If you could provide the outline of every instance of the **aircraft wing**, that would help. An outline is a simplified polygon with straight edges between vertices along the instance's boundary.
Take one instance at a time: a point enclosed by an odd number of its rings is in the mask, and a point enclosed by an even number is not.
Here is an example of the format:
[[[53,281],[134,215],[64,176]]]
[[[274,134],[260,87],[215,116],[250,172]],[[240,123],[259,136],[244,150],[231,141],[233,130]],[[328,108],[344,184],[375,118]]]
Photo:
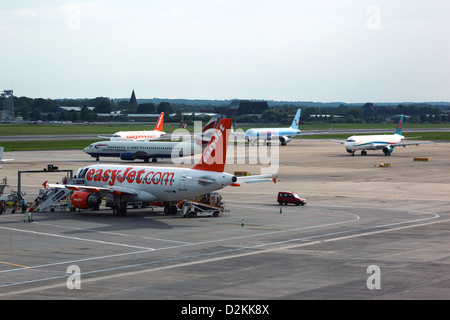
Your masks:
[[[367,145],[367,150],[380,150],[388,146],[392,148],[400,146],[407,147],[405,146],[413,145],[426,144],[433,143],[432,141],[429,141],[425,142],[418,142],[400,143],[386,145],[385,143],[373,143],[369,145]]]
[[[298,133],[291,135],[287,135],[290,136],[303,136],[316,135],[320,135],[332,133],[331,132],[333,128],[333,127],[332,125],[328,131],[320,131],[316,130],[310,131],[302,131]]]
[[[338,140],[328,139],[328,141],[334,142],[338,143],[343,144],[346,142],[344,141]]]
[[[152,138],[150,139],[146,139],[147,142],[149,140],[153,141],[166,140],[170,140],[175,139],[175,141],[189,139],[193,137],[193,134],[174,134],[168,133],[164,135],[162,135],[159,137]],[[173,138],[172,139],[172,134],[175,137]],[[141,141],[145,141],[145,140],[139,140]]]
[[[390,146],[392,147],[403,146],[405,147],[409,145],[414,145],[418,146],[420,144],[424,144],[437,143],[434,141],[427,141],[425,142],[415,142],[403,143],[391,144]]]
[[[97,187],[91,186],[75,185],[53,184],[49,184],[48,186],[52,188],[54,187],[59,188],[67,188],[73,191],[84,191],[92,193],[98,193],[102,192],[104,193],[119,194],[136,195],[138,194],[134,190],[122,187],[115,186],[111,187]]]
[[[144,151],[135,151],[137,152],[133,153],[133,157],[136,159],[144,159],[150,157],[152,157],[152,155]]]
[[[4,147],[0,147],[0,162],[12,161],[15,159],[4,159],[2,158],[4,149]]]
[[[99,138],[106,139],[110,140],[112,137],[112,135],[108,136],[98,135]]]

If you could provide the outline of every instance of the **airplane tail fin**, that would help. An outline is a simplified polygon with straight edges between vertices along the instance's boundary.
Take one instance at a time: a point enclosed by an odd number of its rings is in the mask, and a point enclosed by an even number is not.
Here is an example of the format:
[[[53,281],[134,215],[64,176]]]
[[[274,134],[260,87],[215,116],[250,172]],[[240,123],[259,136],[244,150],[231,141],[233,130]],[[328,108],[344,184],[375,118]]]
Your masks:
[[[300,120],[301,109],[298,109],[296,114],[291,125],[291,128],[294,129],[298,129],[299,124]]]
[[[222,172],[224,171],[228,142],[231,126],[231,118],[226,118],[221,120],[210,141],[206,148],[204,150],[202,156],[200,160],[192,169],[199,170]]]
[[[197,145],[202,146],[208,145],[209,141],[208,137],[210,137],[212,136],[211,130],[212,131],[216,128],[217,122],[217,118],[214,117],[213,116],[203,128],[200,136],[199,137],[195,137],[195,141]]]
[[[403,118],[403,115],[401,115],[400,118],[399,122],[396,129],[395,134],[400,135],[402,135]]]
[[[163,111],[160,115],[157,123],[154,130],[157,131],[163,131],[164,114],[164,113]]]
[[[202,132],[206,132],[207,130],[215,128],[217,123],[217,118],[213,117],[212,117],[205,126],[202,130]]]

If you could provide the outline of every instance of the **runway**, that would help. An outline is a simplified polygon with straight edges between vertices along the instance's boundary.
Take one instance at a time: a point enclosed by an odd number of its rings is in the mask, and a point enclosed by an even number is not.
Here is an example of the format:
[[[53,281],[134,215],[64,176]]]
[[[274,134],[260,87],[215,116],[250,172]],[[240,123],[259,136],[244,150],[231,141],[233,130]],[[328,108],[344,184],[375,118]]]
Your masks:
[[[224,300],[368,299],[450,299],[450,277],[448,267],[450,260],[450,214],[449,182],[450,148],[447,144],[429,145],[407,148],[396,148],[391,157],[384,157],[381,152],[369,152],[368,156],[350,157],[341,146],[325,141],[299,140],[280,148],[278,182],[225,188],[221,192],[227,211],[217,217],[184,218],[177,216],[165,216],[160,208],[129,210],[127,217],[113,217],[110,210],[71,212],[38,213],[32,223],[24,222],[24,215],[8,213],[0,216],[0,299],[83,299]],[[37,152],[10,152],[3,156],[18,160],[2,165],[1,173],[8,176],[8,184],[14,187],[16,171],[25,166],[44,167],[49,159],[61,169],[75,169],[95,162],[81,151],[49,152],[45,154]],[[276,193],[283,190],[294,190],[309,201],[305,207],[279,206],[276,202]],[[81,272],[80,289],[68,289],[69,266],[77,266]],[[38,189],[44,176],[30,176],[24,182],[23,188],[31,195]],[[258,175],[261,164],[232,164],[227,166],[227,172],[246,170]],[[380,289],[371,289],[369,266],[379,266]],[[414,162],[413,157],[429,157],[426,163]],[[377,164],[390,161],[390,168],[380,168]],[[164,167],[170,163],[157,163]]]

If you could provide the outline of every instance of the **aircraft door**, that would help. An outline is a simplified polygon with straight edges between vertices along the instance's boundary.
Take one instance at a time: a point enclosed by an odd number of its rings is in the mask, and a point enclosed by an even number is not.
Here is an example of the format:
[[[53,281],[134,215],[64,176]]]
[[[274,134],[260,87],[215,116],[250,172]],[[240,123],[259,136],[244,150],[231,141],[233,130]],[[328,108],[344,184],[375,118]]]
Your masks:
[[[180,174],[179,185],[179,190],[181,191],[185,191],[187,190],[186,188],[186,184],[185,186],[187,172],[185,171]]]

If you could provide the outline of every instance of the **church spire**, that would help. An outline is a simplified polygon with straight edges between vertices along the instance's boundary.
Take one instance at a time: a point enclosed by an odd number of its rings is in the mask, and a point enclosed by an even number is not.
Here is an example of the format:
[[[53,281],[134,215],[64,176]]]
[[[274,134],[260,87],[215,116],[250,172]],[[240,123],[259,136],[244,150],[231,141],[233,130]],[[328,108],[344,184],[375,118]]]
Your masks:
[[[138,104],[137,101],[135,94],[135,92],[133,88],[132,94],[130,99],[128,108],[131,109],[137,109]]]

